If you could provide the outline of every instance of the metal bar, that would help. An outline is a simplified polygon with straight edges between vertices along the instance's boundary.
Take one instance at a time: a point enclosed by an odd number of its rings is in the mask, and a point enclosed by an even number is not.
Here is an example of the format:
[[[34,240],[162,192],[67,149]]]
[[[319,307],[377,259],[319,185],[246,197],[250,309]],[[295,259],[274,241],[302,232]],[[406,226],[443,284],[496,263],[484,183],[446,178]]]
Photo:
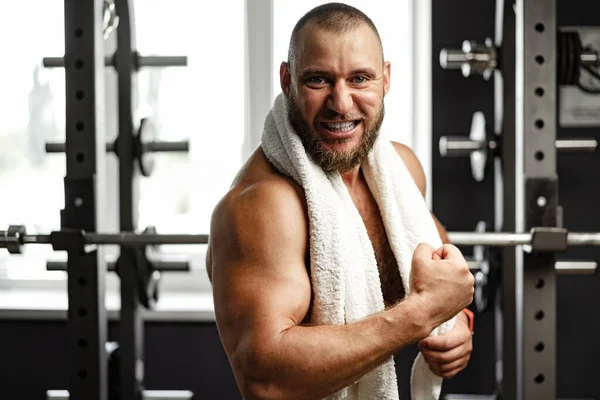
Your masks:
[[[442,136],[439,141],[439,152],[442,157],[460,157],[469,156],[472,152],[485,149],[488,145],[487,141],[481,140],[472,140],[467,137],[455,136]]]
[[[153,267],[158,271],[163,272],[190,272],[190,266],[189,262],[185,261],[171,261],[153,260],[152,263]],[[66,263],[62,261],[48,261],[46,264],[46,270],[51,271],[66,271]],[[107,264],[107,271],[114,271],[117,263],[114,261],[108,261]]]
[[[61,68],[65,66],[65,64],[64,57],[43,57],[42,62],[43,66],[47,68]],[[105,56],[104,59],[104,66],[112,66],[113,64],[113,58],[109,56]]]
[[[45,149],[46,153],[63,153],[66,151],[66,147],[65,143],[55,142],[49,142],[45,144]],[[114,149],[114,143],[106,143],[106,149],[105,147],[106,152],[112,152]]]
[[[86,243],[102,245],[114,244],[128,246],[143,246],[155,244],[159,245],[190,244],[208,244],[208,235],[204,234],[166,234],[146,235],[122,233],[118,233],[116,234],[96,234],[86,235]]]
[[[556,141],[556,150],[560,152],[593,152],[597,150],[598,144],[597,140],[593,139],[560,139]]]
[[[208,244],[209,234],[144,234],[124,232],[106,234],[89,232],[84,235],[85,243],[91,245],[113,245],[136,246],[161,245],[189,245]],[[497,232],[478,233],[474,232],[448,232],[449,239],[455,246],[474,246],[479,245],[493,247],[512,247],[532,244],[533,233],[519,233]],[[600,233],[594,232],[568,232],[567,237],[567,246],[572,247],[591,247],[600,246]],[[44,234],[21,236],[17,244],[51,244],[51,236]],[[4,247],[8,244],[14,244],[16,239],[9,237],[0,237],[0,247]]]
[[[151,141],[143,144],[143,152],[189,152],[189,141],[176,141],[172,142],[166,141]],[[66,145],[64,143],[56,142],[49,142],[45,144],[45,151],[48,153],[64,153],[66,149]],[[114,152],[115,146],[114,142],[106,143],[106,152]]]
[[[466,246],[483,245],[493,247],[512,247],[522,245],[531,244],[532,240],[532,233],[513,233],[493,232],[485,233],[463,232],[448,232],[448,238],[454,245],[461,246]]]
[[[84,235],[85,244],[96,245],[119,245],[130,246],[167,245],[174,245],[179,244],[184,245],[203,244],[207,244],[209,238],[207,234],[144,234],[121,232],[123,233],[106,234],[89,232]],[[51,235],[43,234],[25,235],[20,237],[16,243],[17,238],[7,237],[0,237],[0,248],[13,244],[52,244]],[[585,241],[580,240],[579,243],[585,243]]]
[[[474,151],[482,150],[486,149],[489,145],[488,141],[476,140],[472,140],[465,136],[442,136],[439,141],[439,152],[442,157],[464,157],[469,156]],[[568,152],[593,152],[597,150],[598,144],[597,139],[559,139],[555,141],[556,150],[561,153]]]
[[[115,0],[116,13],[119,17],[119,26],[117,32],[117,50],[115,54],[115,66],[118,78],[119,117],[118,130],[118,143],[117,154],[119,162],[119,199],[120,231],[135,231],[139,219],[137,206],[139,197],[139,179],[134,168],[134,139],[136,129],[133,117],[138,106],[135,94],[137,90],[137,68],[135,64],[139,58],[136,50],[135,19],[133,0]],[[119,333],[120,353],[120,393],[122,399],[140,399],[144,373],[144,327],[141,310],[140,295],[137,282],[141,278],[140,273],[146,266],[143,257],[137,257],[137,250],[122,245],[118,262],[124,266],[120,272],[120,295],[121,303]]]
[[[439,57],[440,66],[444,69],[450,70],[461,69],[463,64],[468,62],[467,54],[463,51],[458,49],[441,49]]]
[[[525,245],[531,245],[533,233],[516,233],[494,232],[485,233],[465,232],[448,232],[449,241],[458,246],[470,246],[481,245],[493,247],[511,247]],[[596,246],[600,246],[600,233],[570,232],[567,235],[567,242],[568,246],[577,247]]]
[[[586,276],[595,275],[597,268],[597,262],[593,261],[557,261],[555,264],[556,275],[569,276],[573,275]],[[470,272],[474,274],[482,270],[482,261],[467,260]]]
[[[177,141],[173,142],[157,141],[152,142],[147,142],[142,145],[144,151],[147,152],[189,152],[189,141]]]
[[[600,65],[600,58],[597,51],[593,50],[583,50],[580,56],[580,60],[582,65],[587,66],[596,66]]]
[[[502,145],[502,156],[496,165],[495,176],[495,209],[496,217],[495,230],[519,232],[516,203],[517,189],[517,155],[518,147],[515,128],[517,110],[515,106],[517,97],[516,88],[516,18],[512,1],[496,0],[496,15],[495,44],[500,52],[501,73],[496,75],[494,82],[494,131]],[[518,289],[518,272],[523,267],[518,248],[506,247],[501,251],[501,261],[502,269],[500,279],[502,283],[496,294],[495,309],[496,337],[496,390],[501,399],[522,400],[519,391],[522,364],[517,334],[519,328]]]
[[[141,400],[191,400],[193,397],[193,393],[189,391],[171,391],[149,390],[143,390]],[[65,390],[48,390],[46,394],[46,400],[70,400],[69,391]]]
[[[521,197],[517,196],[517,203],[522,207],[520,217],[525,224],[523,230],[537,226],[558,227],[557,210],[559,203],[558,189],[556,136],[557,106],[557,13],[557,0],[517,0],[515,12],[517,21],[517,78],[516,82],[517,102],[517,121],[516,128],[518,144],[522,144],[522,171],[518,171],[520,183]],[[522,354],[522,399],[557,399],[556,308],[556,253],[539,254],[525,253],[523,259],[521,332]],[[543,88],[544,95],[539,95],[539,88]]]
[[[187,56],[142,56],[138,55],[137,63],[137,67],[167,67],[188,66],[188,60]],[[60,68],[65,66],[64,57],[43,57],[42,62],[43,66],[47,68]],[[107,66],[115,66],[114,58],[106,55],[104,65]]]
[[[187,56],[138,56],[138,67],[167,67],[188,66],[188,61]]]
[[[64,5],[65,40],[66,148],[65,206],[61,213],[61,228],[80,229],[90,232],[104,229],[103,196],[106,173],[104,151],[97,151],[97,145],[105,143],[104,104],[104,46],[102,17],[104,0],[85,1],[65,0]],[[85,254],[76,250],[68,252],[67,268],[68,280],[68,319],[67,323],[69,356],[69,390],[73,400],[107,400],[107,361],[105,347],[107,332],[107,319],[105,307],[105,257],[102,249]]]
[[[597,268],[597,262],[593,261],[589,262],[579,261],[558,261],[555,265],[557,275],[595,275]]]

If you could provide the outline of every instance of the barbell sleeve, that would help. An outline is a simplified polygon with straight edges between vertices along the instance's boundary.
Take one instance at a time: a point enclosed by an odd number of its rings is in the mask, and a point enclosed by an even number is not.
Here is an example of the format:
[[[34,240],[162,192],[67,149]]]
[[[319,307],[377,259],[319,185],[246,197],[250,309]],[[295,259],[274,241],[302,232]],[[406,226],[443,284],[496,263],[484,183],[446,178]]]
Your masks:
[[[597,262],[593,261],[558,261],[555,265],[557,275],[595,275],[597,268]]]
[[[469,62],[469,60],[466,53],[461,50],[455,49],[443,49],[440,51],[439,58],[440,65],[443,69],[450,70],[461,69],[463,64]]]
[[[138,67],[166,67],[187,66],[188,62],[187,56],[138,56]]]
[[[161,141],[151,141],[143,144],[143,148],[145,152],[151,152],[155,153],[160,152],[189,152],[189,141],[175,141],[171,142]]]
[[[598,144],[596,139],[560,139],[556,141],[556,148],[558,152],[593,152],[597,150]]]
[[[472,140],[467,137],[457,136],[442,136],[439,141],[439,152],[442,157],[462,157],[469,156],[474,151],[482,150],[487,147],[487,141]]]

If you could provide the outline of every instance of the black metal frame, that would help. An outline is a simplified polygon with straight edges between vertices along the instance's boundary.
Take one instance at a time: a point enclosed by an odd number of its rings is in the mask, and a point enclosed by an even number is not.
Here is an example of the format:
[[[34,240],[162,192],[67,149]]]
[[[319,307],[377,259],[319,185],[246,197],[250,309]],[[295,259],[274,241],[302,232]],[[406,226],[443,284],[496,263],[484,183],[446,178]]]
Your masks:
[[[65,52],[66,118],[66,176],[64,180],[65,196],[65,207],[61,212],[61,227],[83,229],[94,233],[99,227],[97,222],[102,220],[102,203],[100,198],[105,172],[103,151],[105,139],[103,110],[101,106],[104,102],[104,81],[103,26],[102,22],[103,0],[85,1],[65,0]],[[69,391],[72,400],[107,400],[107,358],[105,348],[107,333],[107,322],[105,306],[105,278],[106,262],[101,248],[87,253],[83,248],[68,250],[67,272],[68,276],[68,334],[70,358]]]
[[[67,173],[65,179],[65,207],[61,214],[61,231],[51,234],[51,243],[56,250],[67,250],[68,296],[69,300],[68,323],[71,365],[68,398],[75,400],[139,400],[143,398],[144,362],[143,346],[144,332],[142,308],[151,308],[157,298],[158,271],[147,256],[145,246],[131,246],[126,240],[120,241],[120,255],[114,268],[120,277],[120,296],[121,300],[119,341],[116,347],[107,345],[107,320],[105,306],[105,275],[108,268],[102,245],[90,253],[86,249],[85,234],[107,231],[101,224],[107,218],[101,210],[104,205],[107,143],[105,131],[104,108],[105,66],[116,68],[118,79],[118,136],[112,149],[119,159],[119,211],[121,232],[137,232],[140,175],[149,176],[152,165],[147,156],[154,151],[188,151],[188,142],[146,142],[141,127],[143,121],[135,121],[137,71],[143,66],[185,66],[187,57],[141,57],[135,48],[133,0],[114,0],[119,22],[117,30],[117,49],[112,59],[104,54],[105,29],[103,19],[105,0],[85,2],[65,0],[65,54],[62,61],[47,66],[64,66],[66,79],[66,142],[64,146],[67,163]],[[186,398],[190,396],[189,392],[168,392],[171,398]],[[167,263],[163,265],[189,270],[189,264]],[[156,233],[153,229],[147,228],[143,234]]]
[[[137,72],[134,63],[135,39],[133,6],[130,0],[116,0],[115,4],[119,22],[117,33],[117,49],[114,58],[118,79],[118,121],[119,131],[117,139],[117,154],[119,161],[119,189],[120,231],[133,232],[137,230],[138,212],[137,207],[139,195],[139,178],[134,166],[134,136],[137,129],[133,116],[135,109],[133,90]],[[117,267],[120,280],[120,289],[121,303],[119,331],[119,346],[121,363],[119,387],[122,399],[137,399],[141,396],[144,366],[143,342],[144,338],[144,323],[142,318],[138,280],[143,278],[138,272],[139,269],[148,269],[150,266],[144,254],[145,249],[121,246]]]
[[[496,38],[501,52],[502,79],[496,81],[496,88],[503,96],[497,96],[496,117],[502,126],[502,188],[503,231],[524,232],[536,226],[558,226],[558,179],[556,169],[556,123],[557,119],[556,0],[518,0],[514,3],[505,0],[497,12],[503,9],[502,38]],[[503,250],[501,307],[497,308],[502,324],[500,331],[498,359],[502,361],[502,373],[499,379],[499,394],[502,399],[556,399],[556,288],[555,253],[538,254],[518,246]]]

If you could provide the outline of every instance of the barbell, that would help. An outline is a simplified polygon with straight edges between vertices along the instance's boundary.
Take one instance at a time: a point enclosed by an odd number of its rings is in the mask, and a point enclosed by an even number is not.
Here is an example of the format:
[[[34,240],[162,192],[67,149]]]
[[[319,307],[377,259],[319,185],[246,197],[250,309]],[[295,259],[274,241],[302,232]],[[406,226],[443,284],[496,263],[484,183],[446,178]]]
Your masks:
[[[25,225],[11,225],[6,231],[0,231],[0,248],[5,248],[12,254],[21,254],[23,245],[46,244],[52,245],[53,249],[59,251],[77,251],[84,250],[87,245],[121,245],[135,247],[142,247],[155,245],[196,244],[208,244],[208,235],[204,234],[160,234],[153,232],[138,233],[134,232],[104,233],[95,233],[77,229],[64,229],[46,234],[28,234]]]
[[[64,229],[46,234],[28,234],[25,225],[12,225],[6,230],[0,231],[0,248],[6,248],[10,253],[17,254],[22,252],[22,246],[37,244],[51,244],[55,250],[65,250],[82,249],[87,245],[120,245],[136,247],[156,245],[187,245],[208,244],[209,234],[161,234],[154,232],[137,233],[133,232],[105,233],[86,232],[79,229]],[[474,246],[479,245],[493,247],[530,246],[533,251],[542,252],[560,252],[565,251],[570,247],[593,246],[600,246],[600,232],[569,232],[566,228],[550,227],[534,227],[528,232],[519,233],[509,232],[448,232],[449,241],[457,246]]]

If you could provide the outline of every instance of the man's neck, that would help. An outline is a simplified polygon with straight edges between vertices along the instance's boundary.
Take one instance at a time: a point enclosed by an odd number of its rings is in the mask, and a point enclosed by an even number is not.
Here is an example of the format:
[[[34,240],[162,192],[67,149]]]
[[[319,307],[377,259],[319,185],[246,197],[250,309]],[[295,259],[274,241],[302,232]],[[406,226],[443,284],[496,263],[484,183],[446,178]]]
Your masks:
[[[362,173],[359,165],[350,170],[345,172],[341,173],[341,176],[349,192],[352,193],[354,189],[358,187],[361,183],[363,178]]]

